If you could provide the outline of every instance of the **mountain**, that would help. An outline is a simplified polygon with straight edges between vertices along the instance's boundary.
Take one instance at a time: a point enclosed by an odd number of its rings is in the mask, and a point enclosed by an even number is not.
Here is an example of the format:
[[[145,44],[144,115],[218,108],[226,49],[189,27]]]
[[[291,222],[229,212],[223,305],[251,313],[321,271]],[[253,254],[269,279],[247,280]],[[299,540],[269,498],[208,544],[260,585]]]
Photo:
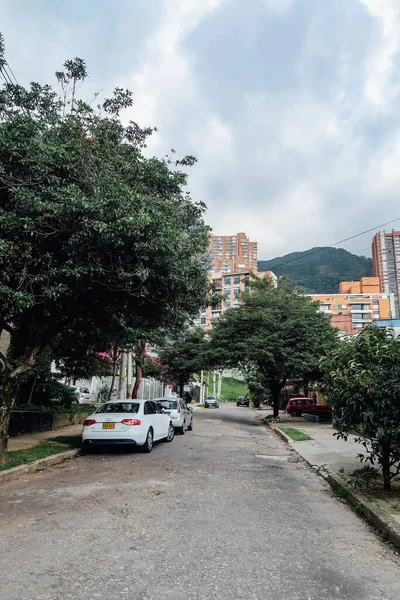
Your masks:
[[[272,270],[277,276],[285,275],[289,277],[295,285],[310,293],[338,293],[340,281],[356,281],[365,276],[372,276],[372,260],[366,257],[353,254],[341,248],[323,247],[318,247],[302,252],[294,252],[281,257],[277,257],[270,260],[258,260],[258,271]]]

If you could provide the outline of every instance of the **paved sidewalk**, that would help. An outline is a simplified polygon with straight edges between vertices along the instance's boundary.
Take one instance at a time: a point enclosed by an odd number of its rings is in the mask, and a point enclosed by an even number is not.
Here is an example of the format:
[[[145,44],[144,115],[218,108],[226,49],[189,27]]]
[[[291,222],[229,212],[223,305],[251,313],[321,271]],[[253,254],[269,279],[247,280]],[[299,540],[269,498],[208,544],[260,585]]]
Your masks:
[[[363,446],[355,443],[356,436],[349,435],[348,440],[338,439],[333,435],[335,431],[331,424],[317,423],[308,422],[303,419],[292,418],[281,423],[273,424],[274,427],[292,427],[310,436],[312,440],[308,441],[294,442],[290,442],[294,449],[310,464],[314,466],[323,466],[329,471],[333,470],[344,474],[344,476],[349,475],[362,466],[356,455],[363,452]]]
[[[82,424],[68,426],[51,431],[29,434],[25,434],[18,436],[9,438],[8,443],[8,450],[20,450],[36,446],[45,442],[50,438],[61,436],[73,436],[80,435],[82,431]]]

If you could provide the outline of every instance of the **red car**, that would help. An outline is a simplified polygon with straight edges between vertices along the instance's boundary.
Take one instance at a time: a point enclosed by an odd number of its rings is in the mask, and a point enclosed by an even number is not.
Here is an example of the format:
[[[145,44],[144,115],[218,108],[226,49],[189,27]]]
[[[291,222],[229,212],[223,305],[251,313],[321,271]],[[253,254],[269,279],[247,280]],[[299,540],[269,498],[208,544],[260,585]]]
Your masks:
[[[288,403],[286,408],[286,412],[292,416],[300,416],[304,413],[316,414],[320,416],[330,416],[331,412],[328,406],[316,403],[316,401],[310,398],[304,397],[298,397],[296,398],[292,398]]]

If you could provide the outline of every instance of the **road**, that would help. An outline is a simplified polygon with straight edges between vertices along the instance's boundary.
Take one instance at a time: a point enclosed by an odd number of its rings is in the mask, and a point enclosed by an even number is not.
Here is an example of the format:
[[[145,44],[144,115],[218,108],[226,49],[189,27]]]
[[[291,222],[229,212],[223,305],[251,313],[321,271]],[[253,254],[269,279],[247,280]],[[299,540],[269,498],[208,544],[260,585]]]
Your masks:
[[[398,600],[400,596],[400,560],[390,546],[382,542],[372,529],[331,493],[323,479],[308,469],[279,438],[257,422],[254,410],[224,405],[220,408],[195,412],[194,431],[175,438],[173,444],[157,444],[150,455],[122,451],[84,456],[34,475],[0,486],[0,597],[4,600],[170,600],[240,600]]]

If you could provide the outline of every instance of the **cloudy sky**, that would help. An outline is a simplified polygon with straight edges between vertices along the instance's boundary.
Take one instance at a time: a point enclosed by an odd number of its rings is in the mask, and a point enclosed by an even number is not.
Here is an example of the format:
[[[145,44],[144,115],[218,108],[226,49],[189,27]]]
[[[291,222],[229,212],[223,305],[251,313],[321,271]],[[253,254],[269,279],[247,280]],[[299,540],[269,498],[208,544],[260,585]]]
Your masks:
[[[259,243],[260,259],[332,243],[400,216],[400,0],[113,0],[0,0],[0,28],[5,38],[8,62],[20,83],[32,81],[53,82],[53,74],[68,57],[79,56],[87,60],[90,77],[85,93],[108,92],[116,85],[132,88],[136,101],[129,116],[143,125],[159,127],[149,146],[149,153],[163,155],[172,147],[180,154],[195,154],[200,162],[190,171],[189,188],[194,198],[207,202],[207,220],[217,234],[232,234],[242,230]],[[342,246],[352,251],[369,255],[372,232]]]

